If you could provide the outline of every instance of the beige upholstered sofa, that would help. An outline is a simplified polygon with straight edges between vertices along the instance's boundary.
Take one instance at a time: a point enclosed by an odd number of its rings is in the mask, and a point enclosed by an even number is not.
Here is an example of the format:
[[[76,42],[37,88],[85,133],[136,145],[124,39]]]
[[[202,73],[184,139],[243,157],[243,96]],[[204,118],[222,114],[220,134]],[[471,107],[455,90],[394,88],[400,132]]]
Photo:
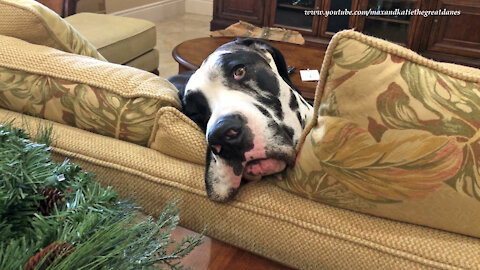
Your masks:
[[[480,234],[477,169],[477,144],[480,77],[477,70],[432,62],[398,46],[351,31],[341,32],[334,37],[325,57],[315,103],[315,120],[306,129],[300,143],[297,165],[282,174],[242,188],[235,200],[224,205],[207,200],[203,185],[205,140],[201,131],[181,111],[175,88],[163,78],[135,68],[109,63],[69,25],[29,0],[0,0],[0,123],[23,127],[35,135],[38,126],[53,126],[52,156],[59,160],[68,158],[97,175],[97,181],[114,187],[123,197],[133,197],[148,213],[157,214],[168,200],[180,199],[181,225],[199,231],[206,225],[210,236],[293,267],[303,269],[480,269]],[[13,25],[9,22],[26,10],[43,18],[42,25],[26,20]]]

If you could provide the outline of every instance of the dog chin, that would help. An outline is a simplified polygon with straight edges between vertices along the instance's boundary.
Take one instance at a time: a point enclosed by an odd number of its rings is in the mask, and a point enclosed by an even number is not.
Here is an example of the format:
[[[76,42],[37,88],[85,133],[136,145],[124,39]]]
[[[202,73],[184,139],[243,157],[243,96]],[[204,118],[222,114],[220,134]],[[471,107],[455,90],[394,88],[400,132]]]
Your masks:
[[[231,173],[228,175],[231,177],[221,177],[214,180],[207,181],[207,195],[211,200],[219,202],[226,202],[232,199],[237,193],[240,186],[240,182],[242,177],[248,181],[258,181],[264,176],[265,176],[281,172],[286,168],[287,164],[285,161],[271,158],[267,158],[263,159],[258,159],[249,161],[244,166],[242,176],[237,176]]]
[[[296,154],[295,147],[283,146],[268,147],[276,150],[269,150],[262,148],[253,149],[244,155],[249,158],[239,164],[233,164],[224,159],[218,157],[210,151],[207,152],[207,168],[205,178],[208,198],[213,201],[220,202],[227,202],[234,198],[237,193],[243,179],[249,182],[257,181],[261,180],[263,176],[271,175],[282,172],[286,167],[294,164]]]
[[[223,192],[210,192],[212,193],[207,192],[208,198],[213,201],[223,203],[227,202],[233,199],[237,193],[239,188],[228,188],[228,190],[224,190]]]
[[[261,180],[262,177],[278,173],[282,171],[286,168],[287,164],[285,161],[271,158],[266,158],[264,159],[260,159],[249,161],[246,165],[244,169],[243,176],[246,180],[251,181],[256,181]]]

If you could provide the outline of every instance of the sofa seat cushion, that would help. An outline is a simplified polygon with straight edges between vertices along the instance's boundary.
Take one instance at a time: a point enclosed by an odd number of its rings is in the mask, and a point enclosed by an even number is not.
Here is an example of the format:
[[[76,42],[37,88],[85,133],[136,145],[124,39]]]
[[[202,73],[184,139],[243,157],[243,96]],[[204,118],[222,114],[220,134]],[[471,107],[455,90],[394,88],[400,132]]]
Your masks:
[[[110,185],[124,198],[133,198],[148,214],[160,214],[166,202],[179,199],[180,225],[200,232],[207,225],[206,234],[220,240],[298,269],[477,269],[480,264],[480,239],[371,216],[322,204],[287,192],[274,185],[273,179],[246,185],[230,203],[221,204],[209,200],[204,189],[204,166],[174,158],[148,148],[91,133],[79,129],[0,109],[0,123],[12,122],[14,126],[25,127],[35,138],[35,132],[51,125],[54,139],[51,148],[52,154],[60,162],[67,157],[86,170],[96,174],[96,180],[105,185]],[[188,137],[184,137],[186,145],[193,143]]]
[[[89,57],[66,53],[52,48],[31,44],[21,40],[5,36],[0,36],[0,107],[36,116],[77,127],[104,135],[144,145],[148,142],[159,109],[166,106],[181,108],[176,88],[166,80],[150,73],[138,69],[97,60]]]
[[[54,12],[36,1],[32,0],[0,0],[0,35],[4,35],[18,38],[34,44],[47,46],[67,52],[88,56],[105,61],[102,55],[100,55],[92,44],[79,33],[67,22],[61,18]]]
[[[102,55],[110,62],[119,64],[123,64],[153,49],[156,43],[156,29],[154,23],[140,19],[93,13],[80,13],[68,17],[65,19],[93,44]]]
[[[480,71],[472,68],[449,65],[428,60],[403,47],[353,31],[345,31],[338,34],[333,38],[327,50],[315,101],[315,121],[305,131],[306,138],[301,146],[295,167],[285,173],[285,181],[278,182],[283,188],[312,199],[338,206],[375,215],[460,233],[480,238]]]

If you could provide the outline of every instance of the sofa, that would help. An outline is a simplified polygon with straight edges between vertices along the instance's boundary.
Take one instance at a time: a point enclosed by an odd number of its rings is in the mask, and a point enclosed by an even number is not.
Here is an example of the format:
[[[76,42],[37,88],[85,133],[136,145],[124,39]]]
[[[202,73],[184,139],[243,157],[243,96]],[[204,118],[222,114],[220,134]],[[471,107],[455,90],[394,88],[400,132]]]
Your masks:
[[[207,199],[203,183],[206,141],[200,129],[182,113],[176,89],[165,79],[135,68],[110,63],[69,24],[57,16],[36,31],[27,31],[27,19],[7,32],[2,6],[33,9],[41,16],[54,16],[30,0],[0,0],[0,124],[11,124],[25,129],[34,136],[44,126],[53,128],[51,154],[58,162],[67,158],[93,173],[101,184],[112,186],[123,198],[133,198],[148,214],[159,214],[166,202],[179,199],[181,226],[197,231],[207,228],[206,234],[227,243],[298,269],[480,269],[480,232],[477,172],[471,169],[477,158],[477,100],[480,95],[480,71],[471,68],[434,62],[397,45],[352,31],[339,32],[331,41],[322,66],[315,101],[314,120],[306,128],[299,144],[297,163],[283,173],[243,187],[232,202],[220,204]]]

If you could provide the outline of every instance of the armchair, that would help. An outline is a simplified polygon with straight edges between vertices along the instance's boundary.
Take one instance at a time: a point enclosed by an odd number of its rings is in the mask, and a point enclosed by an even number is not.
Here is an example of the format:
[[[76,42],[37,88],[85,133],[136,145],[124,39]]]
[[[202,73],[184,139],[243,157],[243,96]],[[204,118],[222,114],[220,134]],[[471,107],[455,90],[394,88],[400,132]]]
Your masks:
[[[86,13],[82,13],[76,14],[77,4],[79,0],[37,0],[63,17],[82,35],[110,62],[134,67],[151,72],[158,75],[159,54],[157,49],[155,49],[156,41],[156,29],[153,23],[145,20],[108,15],[104,14]]]

